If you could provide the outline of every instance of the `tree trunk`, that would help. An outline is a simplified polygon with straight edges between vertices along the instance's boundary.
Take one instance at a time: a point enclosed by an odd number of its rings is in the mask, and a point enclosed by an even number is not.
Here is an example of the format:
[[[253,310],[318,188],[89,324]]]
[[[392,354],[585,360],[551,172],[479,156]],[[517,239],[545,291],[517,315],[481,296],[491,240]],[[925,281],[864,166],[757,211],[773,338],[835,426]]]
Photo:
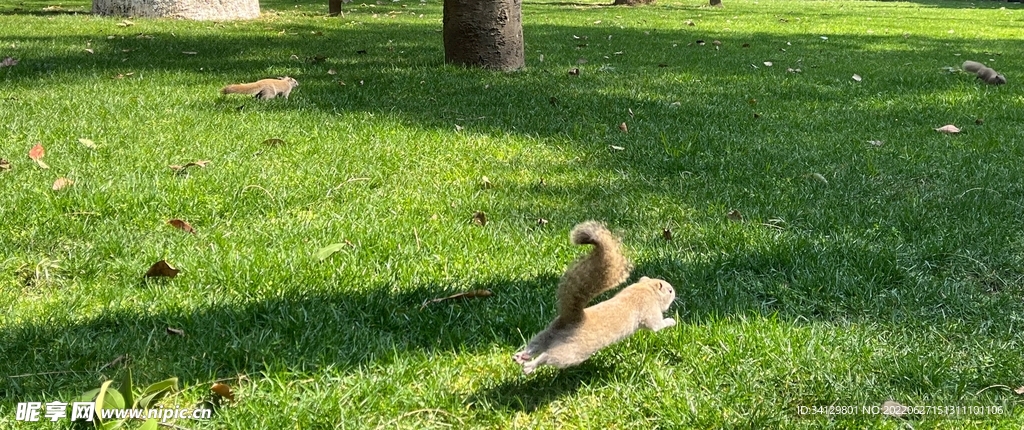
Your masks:
[[[615,0],[613,5],[628,5],[633,6],[631,5],[647,4],[651,4],[655,3],[655,0]]]
[[[250,19],[258,17],[260,13],[258,0],[93,0],[92,7],[92,13],[100,15],[131,16],[144,17],[163,17],[196,20],[223,20]]]
[[[521,14],[521,0],[444,0],[443,11],[443,33],[446,62],[507,71],[519,69],[524,66],[524,49]]]

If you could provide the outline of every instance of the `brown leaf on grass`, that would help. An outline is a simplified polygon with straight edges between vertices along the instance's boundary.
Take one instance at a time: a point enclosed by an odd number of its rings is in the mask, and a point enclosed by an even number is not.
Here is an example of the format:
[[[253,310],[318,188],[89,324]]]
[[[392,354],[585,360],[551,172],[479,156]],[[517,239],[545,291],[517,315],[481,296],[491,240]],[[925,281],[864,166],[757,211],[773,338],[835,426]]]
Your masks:
[[[190,162],[184,165],[170,165],[169,168],[179,174],[184,174],[189,167],[197,166],[204,168],[211,162],[208,160],[198,160],[193,162]]]
[[[94,54],[94,50],[90,48],[85,48],[84,51],[90,54]]]
[[[116,357],[111,361],[100,367],[98,371],[101,371],[108,368],[112,368],[126,362],[130,361],[130,357],[126,354],[123,354]]]
[[[49,166],[41,160],[45,155],[45,150],[43,146],[39,143],[38,143],[32,147],[29,152],[29,158],[36,162],[39,167],[45,169],[49,169]]]
[[[96,144],[92,140],[85,138],[79,138],[78,141],[84,146],[91,149],[95,149],[96,148]]]
[[[459,293],[445,297],[431,299],[424,301],[420,308],[421,310],[428,305],[456,299],[484,298],[492,296],[494,294],[490,290],[484,289],[475,290]]]
[[[896,418],[902,417],[905,413],[906,407],[895,401],[891,400],[887,400],[881,404],[881,413],[884,415]]]
[[[234,393],[228,385],[221,383],[216,383],[211,387],[211,391],[224,398],[226,398],[231,401],[234,401],[235,399]]]
[[[694,21],[690,20],[686,20],[685,23],[688,26],[695,26],[695,25]]]
[[[867,142],[873,146],[877,146],[876,147],[884,145],[884,141],[878,140],[871,140]]]
[[[1015,393],[1019,395],[1024,395],[1024,386],[1022,386],[1014,390]]]
[[[9,161],[4,159],[0,159],[0,171],[4,171],[11,170],[11,165]]]
[[[821,174],[815,172],[810,175],[813,179],[819,182],[824,184],[828,184],[828,180]]]
[[[861,82],[862,81],[862,77],[858,74],[854,74],[852,77],[853,80],[857,82]]]
[[[579,76],[580,74],[580,70],[577,68],[573,68],[568,71],[568,74],[571,76]]]
[[[281,139],[277,138],[270,138],[261,142],[261,144],[268,146],[275,146],[284,145],[285,143],[286,142]]]
[[[623,132],[627,132],[628,134],[628,127],[626,123],[624,122],[623,122],[618,125],[619,130]]]
[[[333,69],[329,69],[327,72],[328,75],[336,75],[337,73],[337,71],[336,70],[332,68]]]
[[[143,276],[147,278],[152,277],[163,277],[174,278],[179,272],[179,270],[172,267],[164,260],[160,260],[152,265]]]
[[[195,230],[190,224],[183,220],[179,219],[172,219],[166,222],[176,228],[195,235]]]
[[[18,62],[18,60],[13,58],[14,57],[6,57],[2,60],[0,60],[0,67],[10,67],[16,65]]]
[[[727,217],[730,221],[739,222],[743,220],[743,218],[739,210],[733,209],[734,210],[730,210],[727,214]]]
[[[485,213],[481,211],[476,211],[473,215],[472,221],[477,224],[481,226],[485,226],[487,223],[487,218]]]
[[[663,239],[667,241],[671,241],[673,237],[672,231],[668,228],[667,227],[663,229],[662,234]]]
[[[492,183],[487,176],[483,176],[481,179],[481,187],[485,189],[489,189],[492,188],[493,184]]]
[[[174,336],[184,336],[185,332],[181,329],[179,329],[171,327],[167,327],[165,332],[169,335]]]
[[[57,191],[61,190],[65,188],[74,184],[74,182],[67,178],[61,177],[56,179],[52,186],[52,190]]]
[[[936,128],[935,131],[952,134],[959,133],[960,131],[961,130],[954,125],[950,124],[939,128]]]

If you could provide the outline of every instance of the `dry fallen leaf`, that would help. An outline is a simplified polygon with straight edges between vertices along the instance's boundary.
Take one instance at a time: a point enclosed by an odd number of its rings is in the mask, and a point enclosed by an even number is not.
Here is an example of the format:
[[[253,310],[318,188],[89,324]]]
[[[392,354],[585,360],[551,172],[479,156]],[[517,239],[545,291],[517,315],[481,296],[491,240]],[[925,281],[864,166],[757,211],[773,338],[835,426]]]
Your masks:
[[[284,145],[285,143],[286,142],[281,139],[275,138],[270,138],[261,142],[261,144],[269,146],[273,146]]]
[[[18,62],[18,60],[13,58],[14,57],[6,57],[2,60],[0,60],[0,67],[10,67],[16,65]]]
[[[0,171],[4,171],[11,170],[11,165],[9,161],[4,159],[0,159]]]
[[[167,277],[172,278],[176,276],[179,272],[179,270],[174,268],[168,264],[165,260],[160,260],[152,265],[147,271],[143,277]]]
[[[886,400],[881,406],[883,415],[889,416],[897,418],[902,417],[905,413],[905,407],[899,403],[895,401],[891,400]]]
[[[85,48],[84,51],[90,54],[94,54],[94,50],[90,48]]]
[[[177,336],[183,336],[185,335],[184,330],[171,327],[166,327],[166,331],[168,335]]]
[[[626,123],[624,122],[623,122],[619,124],[618,128],[623,132],[628,132],[628,127]]]
[[[333,69],[329,69],[327,72],[328,75],[335,75],[337,74],[336,70],[332,68]]]
[[[472,221],[477,224],[481,226],[485,226],[487,222],[487,218],[485,213],[481,211],[476,211],[473,215]]]
[[[191,162],[184,165],[170,165],[169,168],[179,174],[184,174],[189,167],[196,166],[204,168],[211,162],[208,160],[196,160],[198,161]]]
[[[853,80],[857,82],[861,82],[862,81],[862,77],[860,75],[856,74],[855,73],[852,77]]]
[[[936,128],[935,131],[946,133],[954,134],[960,132],[960,129],[958,128],[954,125],[950,124],[939,128]]]
[[[609,148],[613,150],[622,151],[626,148],[623,147],[614,145],[609,145]]]
[[[1015,393],[1019,395],[1024,395],[1024,386],[1022,386],[1014,390]]]
[[[87,147],[87,148],[94,149],[96,148],[96,145],[92,140],[84,138],[79,138],[78,141],[83,145]]]
[[[483,176],[481,179],[481,187],[485,189],[488,189],[492,187],[492,183],[491,182],[487,176]]]
[[[190,224],[183,220],[179,219],[172,219],[166,222],[176,228],[184,231],[190,233],[195,234],[195,230]]]
[[[231,401],[235,400],[234,394],[229,386],[225,384],[221,383],[216,383],[211,387],[211,391],[222,397],[226,398]]]
[[[733,209],[734,210],[730,210],[727,214],[727,217],[730,221],[739,222],[743,219],[741,214],[739,210]]]
[[[774,66],[773,65],[773,63],[769,61],[765,61],[763,64],[768,67]]]
[[[546,219],[542,218],[538,218],[537,221],[537,225],[542,227],[548,224],[550,222]]]
[[[673,237],[672,232],[669,228],[664,228],[662,232],[662,235],[663,239],[667,241],[671,241]]]
[[[817,181],[822,183],[824,184],[828,184],[827,180],[824,176],[819,173],[812,173],[810,176]]]
[[[722,44],[722,42],[718,40],[714,40],[713,39],[712,44],[716,46],[721,46]]]
[[[884,143],[884,141],[878,140],[871,140],[867,142],[873,146],[882,146]]]
[[[28,155],[40,168],[47,169],[50,167],[41,159],[45,156],[45,149],[39,142],[30,149],[30,150]]]
[[[423,302],[420,309],[424,308],[430,304],[456,299],[482,298],[491,296],[494,294],[489,290],[485,289],[481,289],[455,294],[450,296],[439,298],[430,299]]]
[[[694,21],[690,20],[686,20],[685,23],[688,26],[695,26],[695,25]]]
[[[194,51],[183,51],[182,53],[186,55],[195,55],[198,53]]]
[[[71,180],[63,177],[56,179],[52,186],[52,190],[57,191],[61,190],[75,183]]]
[[[463,126],[456,124],[455,123],[455,128],[456,132],[461,132],[464,128]]]
[[[340,251],[346,246],[352,247],[353,245],[347,240],[345,240],[344,243],[337,243],[331,244],[318,250],[315,255],[320,262],[325,260],[335,253]]]
[[[568,74],[571,76],[579,76],[580,74],[580,70],[577,68],[573,68],[568,71]]]

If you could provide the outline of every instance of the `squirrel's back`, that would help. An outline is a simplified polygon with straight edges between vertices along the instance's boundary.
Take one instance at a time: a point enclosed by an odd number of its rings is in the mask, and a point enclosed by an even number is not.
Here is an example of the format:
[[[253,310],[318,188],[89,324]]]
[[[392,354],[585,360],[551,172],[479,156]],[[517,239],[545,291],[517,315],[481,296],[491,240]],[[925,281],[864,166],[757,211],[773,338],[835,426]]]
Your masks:
[[[630,266],[623,254],[619,240],[602,224],[596,221],[587,221],[574,227],[570,234],[570,242],[576,245],[588,244],[594,246],[589,253],[575,262],[565,273],[560,281],[557,291],[559,318],[563,323],[570,323],[582,319],[583,311],[591,300],[598,295],[613,288],[626,280],[629,275]]]

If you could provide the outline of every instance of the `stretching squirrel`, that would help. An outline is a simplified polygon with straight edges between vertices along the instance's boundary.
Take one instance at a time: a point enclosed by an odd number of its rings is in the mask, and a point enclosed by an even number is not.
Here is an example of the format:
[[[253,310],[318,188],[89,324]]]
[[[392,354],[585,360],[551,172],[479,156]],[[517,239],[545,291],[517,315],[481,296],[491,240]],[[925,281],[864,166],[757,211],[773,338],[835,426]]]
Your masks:
[[[513,359],[521,365],[525,374],[531,374],[538,366],[547,365],[563,368],[580,364],[599,350],[629,336],[642,327],[655,331],[676,325],[675,319],[662,317],[675,298],[674,287],[662,280],[643,277],[636,283],[628,286],[611,298],[593,306],[585,307],[594,297],[617,286],[628,278],[630,265],[622,253],[620,242],[600,222],[588,221],[575,226],[570,234],[570,242],[577,245],[589,244],[594,246],[589,254],[579,259],[565,272],[557,288],[558,316],[546,329],[533,337],[525,349],[514,355]]]
[[[264,79],[251,83],[237,84],[225,86],[221,91],[222,94],[236,93],[254,95],[256,99],[270,99],[275,98],[278,94],[283,95],[286,100],[292,89],[300,85],[295,79],[286,76],[276,79]]]
[[[1005,76],[988,67],[981,63],[973,61],[965,61],[962,66],[962,69],[976,74],[978,79],[980,79],[989,84],[998,85],[1004,84],[1007,82]]]

